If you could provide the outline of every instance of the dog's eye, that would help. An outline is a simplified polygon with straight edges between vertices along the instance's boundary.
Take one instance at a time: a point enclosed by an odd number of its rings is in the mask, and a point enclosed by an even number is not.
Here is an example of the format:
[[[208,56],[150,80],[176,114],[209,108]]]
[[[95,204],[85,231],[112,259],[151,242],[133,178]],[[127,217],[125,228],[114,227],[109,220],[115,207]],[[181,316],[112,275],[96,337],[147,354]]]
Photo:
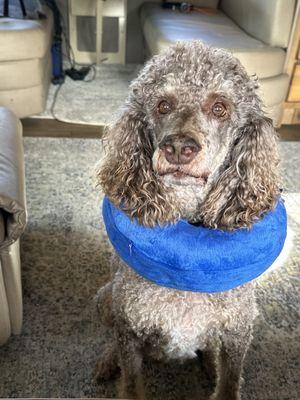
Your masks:
[[[220,102],[218,102],[214,104],[212,108],[212,111],[215,116],[219,118],[219,117],[223,117],[227,114],[227,110],[224,104]]]
[[[167,114],[171,112],[172,108],[170,104],[171,103],[169,103],[165,100],[164,100],[160,102],[159,103],[157,107],[158,112],[161,114]]]

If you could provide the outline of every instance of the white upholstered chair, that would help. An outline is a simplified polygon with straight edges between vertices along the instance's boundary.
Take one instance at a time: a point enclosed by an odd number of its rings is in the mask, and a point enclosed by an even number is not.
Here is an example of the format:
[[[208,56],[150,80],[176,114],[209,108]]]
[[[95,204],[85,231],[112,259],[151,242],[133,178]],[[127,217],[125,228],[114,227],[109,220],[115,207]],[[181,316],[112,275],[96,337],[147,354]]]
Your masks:
[[[51,11],[46,7],[42,7],[43,18],[37,19],[0,18],[0,106],[8,107],[20,118],[25,117],[42,112],[45,106],[52,73],[51,56],[51,49],[53,30],[53,19]]]
[[[19,241],[20,236],[25,228],[26,220],[25,183],[22,130],[22,126],[19,120],[12,112],[5,108],[0,107],[0,345],[4,344],[12,334],[20,334],[22,325],[22,304],[21,271]]]

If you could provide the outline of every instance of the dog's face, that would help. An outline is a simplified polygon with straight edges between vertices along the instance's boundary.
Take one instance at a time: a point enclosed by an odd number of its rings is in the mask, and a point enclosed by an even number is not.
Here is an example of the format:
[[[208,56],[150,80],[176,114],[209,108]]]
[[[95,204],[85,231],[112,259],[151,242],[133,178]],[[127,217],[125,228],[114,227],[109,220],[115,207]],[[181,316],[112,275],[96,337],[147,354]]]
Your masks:
[[[211,92],[203,88],[195,86],[185,86],[174,83],[174,87],[167,86],[154,97],[155,104],[152,108],[151,120],[153,121],[153,132],[155,136],[155,147],[152,160],[154,169],[165,183],[180,186],[193,186],[197,189],[205,186],[209,178],[223,160],[228,148],[230,134],[228,127],[228,122],[231,118],[233,106],[231,99],[227,98],[223,93]]]
[[[200,85],[184,82],[184,75],[179,74],[175,77],[164,77],[167,83],[162,85],[160,89],[153,93],[146,107],[151,128],[150,132],[152,136],[153,146],[152,167],[164,184],[173,188],[178,199],[182,205],[186,204],[190,214],[197,207],[199,200],[203,200],[212,182],[216,178],[218,169],[225,159],[229,151],[229,146],[233,137],[232,122],[236,119],[237,111],[236,99],[222,87],[222,83],[209,87],[206,82],[201,79],[201,68],[195,71],[195,78],[203,84]]]
[[[276,136],[270,120],[266,119],[261,109],[261,102],[255,91],[257,84],[255,80],[250,78],[237,59],[227,52],[207,47],[197,42],[176,45],[164,54],[154,57],[144,68],[137,79],[132,83],[126,109],[119,121],[112,127],[109,134],[110,146],[106,163],[99,173],[100,181],[105,191],[117,205],[123,204],[125,210],[147,226],[183,217],[193,221],[200,220],[210,226],[225,226],[229,228],[239,226],[249,226],[254,219],[272,207],[278,194],[276,172],[277,161],[276,150]]]

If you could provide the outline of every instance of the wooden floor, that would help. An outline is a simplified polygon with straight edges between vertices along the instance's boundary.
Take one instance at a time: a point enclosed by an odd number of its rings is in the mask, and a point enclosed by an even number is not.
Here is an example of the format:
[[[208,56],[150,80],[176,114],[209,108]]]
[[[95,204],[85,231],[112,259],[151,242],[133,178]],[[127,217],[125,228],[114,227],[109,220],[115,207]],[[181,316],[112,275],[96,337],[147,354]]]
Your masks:
[[[92,125],[66,123],[51,119],[27,118],[22,120],[24,136],[45,137],[58,137],[81,138],[101,138],[105,127]],[[283,125],[278,131],[281,139],[285,141],[300,141],[300,125]]]

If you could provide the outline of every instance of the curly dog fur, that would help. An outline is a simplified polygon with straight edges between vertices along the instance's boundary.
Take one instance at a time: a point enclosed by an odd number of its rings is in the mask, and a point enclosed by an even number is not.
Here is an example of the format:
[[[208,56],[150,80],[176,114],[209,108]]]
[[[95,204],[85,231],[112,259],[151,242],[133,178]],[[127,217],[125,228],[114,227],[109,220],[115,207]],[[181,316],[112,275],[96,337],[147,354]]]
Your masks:
[[[176,44],[163,53],[152,58],[131,85],[128,99],[120,117],[106,134],[106,156],[97,173],[99,183],[114,204],[123,207],[127,214],[146,226],[175,221],[179,218],[186,218],[192,223],[200,223],[208,227],[229,230],[243,227],[248,228],[273,207],[279,194],[277,137],[271,121],[264,114],[261,101],[256,93],[257,81],[249,76],[238,60],[226,51],[208,47],[198,42]],[[257,313],[253,283],[247,284],[227,292],[212,294],[179,291],[158,286],[144,279],[114,255],[112,280],[99,295],[103,298],[103,305],[110,305],[110,321],[115,333],[116,341],[108,346],[103,359],[98,362],[97,373],[99,378],[107,377],[118,365],[121,369],[120,397],[143,398],[142,360],[147,355],[161,360],[172,359],[184,360],[195,356],[200,349],[216,369],[216,388],[210,399],[219,400],[239,400],[242,365],[251,337],[253,321]]]

